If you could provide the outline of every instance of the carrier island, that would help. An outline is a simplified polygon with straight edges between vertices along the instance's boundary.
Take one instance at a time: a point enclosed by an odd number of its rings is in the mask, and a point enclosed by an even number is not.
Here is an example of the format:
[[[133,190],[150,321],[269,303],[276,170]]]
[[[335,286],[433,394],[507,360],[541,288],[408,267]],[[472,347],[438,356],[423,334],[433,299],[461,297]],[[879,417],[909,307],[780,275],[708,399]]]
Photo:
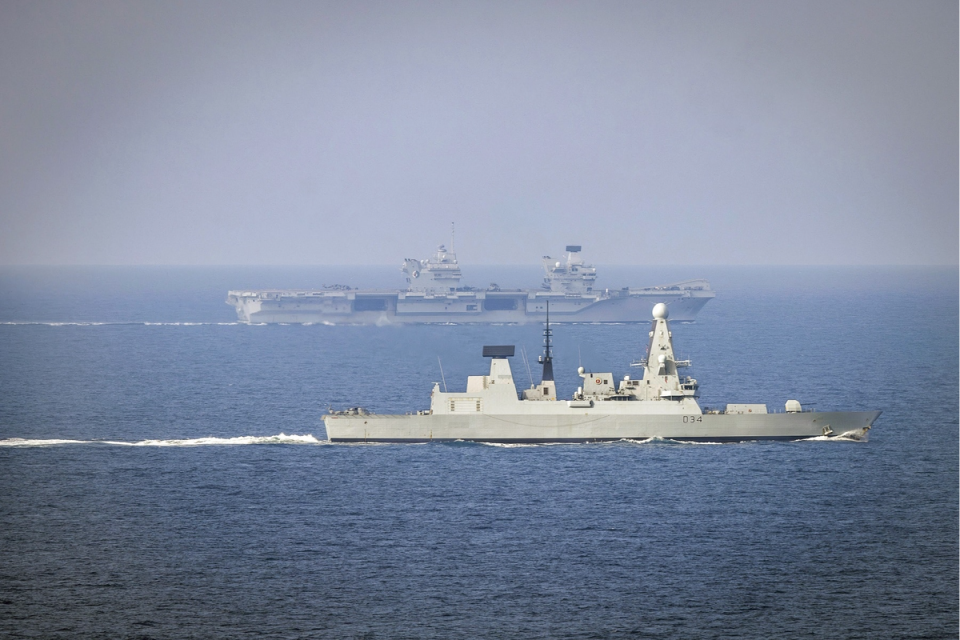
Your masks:
[[[863,437],[882,411],[813,411],[803,408],[797,400],[787,400],[783,412],[769,413],[765,404],[730,403],[722,410],[701,410],[697,380],[678,372],[690,363],[675,358],[666,304],[658,303],[652,310],[653,317],[642,379],[625,376],[617,382],[611,372],[596,373],[578,369],[582,383],[569,400],[558,400],[550,348],[551,332],[548,319],[545,335],[546,353],[538,359],[542,366],[542,382],[518,393],[508,358],[514,355],[514,345],[483,346],[483,356],[491,358],[488,375],[468,377],[465,392],[445,392],[435,383],[430,398],[430,409],[407,415],[377,415],[359,407],[331,413],[323,417],[328,439],[333,442],[386,442],[473,441],[503,443],[545,443],[609,441],[660,438],[687,441],[725,442],[755,440],[792,440],[825,436]]]
[[[401,267],[408,285],[405,290],[359,290],[343,285],[331,285],[319,290],[230,290],[226,302],[235,308],[239,321],[246,323],[305,323],[381,325],[431,323],[526,323],[543,321],[548,302],[555,321],[593,323],[627,323],[646,318],[656,303],[669,303],[674,320],[692,322],[703,306],[716,295],[706,280],[695,280],[643,288],[595,289],[596,268],[583,262],[580,245],[567,245],[564,257],[559,260],[545,255],[542,261],[545,276],[540,289],[502,289],[495,285],[482,289],[460,285],[461,273],[455,252],[441,245],[433,257],[425,260],[406,259]]]

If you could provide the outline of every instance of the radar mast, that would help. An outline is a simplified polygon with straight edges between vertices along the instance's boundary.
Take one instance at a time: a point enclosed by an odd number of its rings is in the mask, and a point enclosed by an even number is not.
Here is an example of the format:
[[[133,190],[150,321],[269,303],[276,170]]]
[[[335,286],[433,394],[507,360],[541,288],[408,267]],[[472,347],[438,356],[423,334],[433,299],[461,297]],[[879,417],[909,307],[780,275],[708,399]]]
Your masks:
[[[552,363],[552,359],[550,351],[551,347],[551,340],[552,334],[549,323],[549,299],[546,302],[546,326],[544,332],[545,355],[539,356],[538,361],[542,366],[542,382],[553,381],[554,377]]]

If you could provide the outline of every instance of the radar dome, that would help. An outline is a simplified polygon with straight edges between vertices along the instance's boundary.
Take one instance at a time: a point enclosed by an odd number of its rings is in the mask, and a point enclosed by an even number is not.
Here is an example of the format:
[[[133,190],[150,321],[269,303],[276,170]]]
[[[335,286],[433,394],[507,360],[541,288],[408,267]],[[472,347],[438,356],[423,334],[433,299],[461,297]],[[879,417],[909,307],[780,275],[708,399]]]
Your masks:
[[[666,304],[663,303],[659,303],[654,306],[653,311],[653,317],[657,319],[666,319],[669,314],[668,309]]]

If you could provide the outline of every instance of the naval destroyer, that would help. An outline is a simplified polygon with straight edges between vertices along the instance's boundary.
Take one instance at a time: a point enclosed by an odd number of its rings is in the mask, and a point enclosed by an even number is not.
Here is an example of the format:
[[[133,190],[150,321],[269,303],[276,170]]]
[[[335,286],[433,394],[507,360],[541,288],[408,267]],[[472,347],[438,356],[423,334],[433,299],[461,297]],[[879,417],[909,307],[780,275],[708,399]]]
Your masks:
[[[503,443],[586,442],[662,438],[678,440],[716,442],[777,439],[790,440],[827,436],[863,437],[879,416],[881,411],[852,411],[822,412],[806,410],[795,400],[786,400],[784,412],[769,412],[765,404],[729,403],[721,410],[702,410],[697,400],[699,396],[697,380],[678,372],[691,363],[675,358],[666,304],[658,303],[652,310],[653,317],[646,357],[640,364],[645,370],[640,380],[625,376],[618,382],[612,373],[577,370],[583,382],[569,400],[558,400],[550,352],[549,319],[545,333],[545,354],[538,359],[542,366],[542,381],[518,394],[508,358],[514,355],[514,345],[484,346],[483,356],[491,358],[488,375],[468,377],[465,392],[445,392],[435,383],[430,398],[430,409],[407,415],[377,415],[360,408],[332,412],[323,418],[328,439],[333,442],[415,442],[460,440]]]
[[[338,284],[318,290],[230,290],[226,302],[235,307],[239,321],[246,323],[403,324],[418,323],[523,323],[543,321],[549,302],[555,321],[590,323],[622,323],[643,321],[657,303],[669,304],[673,319],[692,323],[700,310],[715,294],[706,280],[693,280],[645,288],[595,289],[596,268],[583,262],[580,245],[568,245],[563,259],[543,257],[544,281],[539,289],[502,289],[494,285],[484,289],[460,285],[461,272],[455,253],[441,245],[433,257],[425,260],[405,259],[401,269],[409,286],[404,290],[359,290]]]

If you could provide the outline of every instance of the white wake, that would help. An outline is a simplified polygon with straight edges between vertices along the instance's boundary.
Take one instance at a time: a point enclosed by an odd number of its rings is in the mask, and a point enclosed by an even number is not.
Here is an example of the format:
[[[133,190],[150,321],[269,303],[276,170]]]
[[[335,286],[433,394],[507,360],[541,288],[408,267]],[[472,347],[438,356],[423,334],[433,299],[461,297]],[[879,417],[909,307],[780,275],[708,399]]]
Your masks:
[[[0,440],[0,447],[39,447],[61,445],[75,445],[86,444],[143,447],[187,447],[210,446],[263,445],[277,444],[292,445],[313,445],[328,444],[328,442],[319,440],[310,434],[302,435],[289,435],[283,433],[272,436],[241,436],[228,438],[210,437],[187,439],[155,439],[136,441],[95,440],[39,439],[10,438],[5,440]]]
[[[72,327],[77,326],[81,327],[92,326],[236,326],[240,324],[239,322],[137,322],[130,321],[126,322],[119,321],[115,322],[82,321],[70,322],[51,322],[29,321],[3,321],[0,325],[9,326],[39,326],[62,327]]]

